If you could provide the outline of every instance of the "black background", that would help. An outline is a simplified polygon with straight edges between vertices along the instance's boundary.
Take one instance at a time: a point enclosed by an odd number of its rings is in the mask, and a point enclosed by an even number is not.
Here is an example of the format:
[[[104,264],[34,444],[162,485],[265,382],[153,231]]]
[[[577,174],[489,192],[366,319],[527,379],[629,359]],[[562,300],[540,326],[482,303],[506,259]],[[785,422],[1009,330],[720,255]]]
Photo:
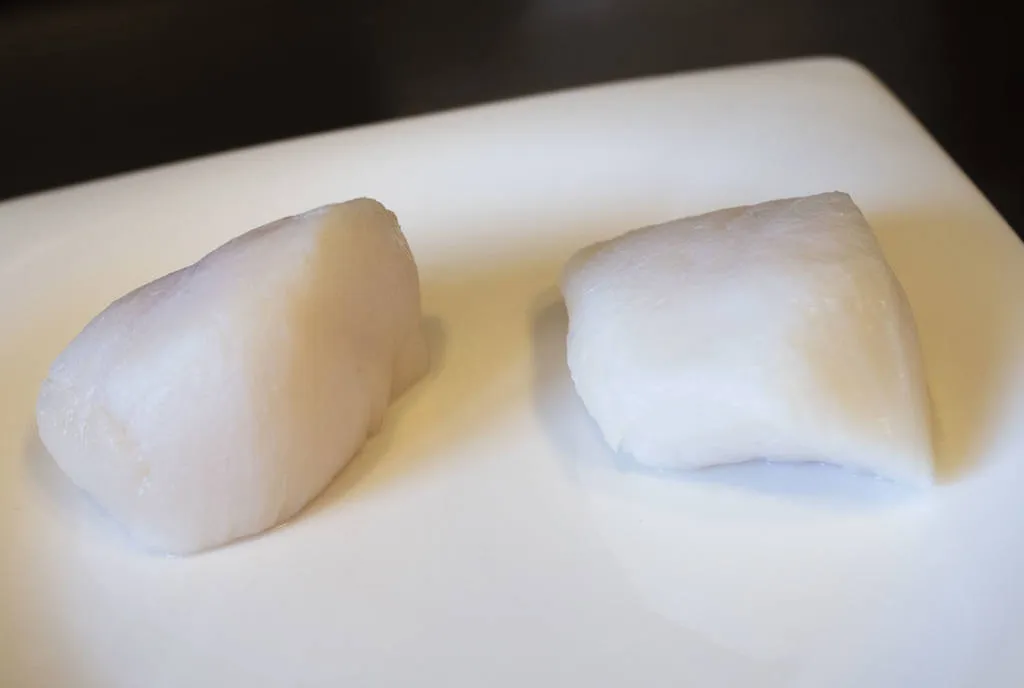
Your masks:
[[[565,87],[623,78],[784,57],[837,53],[858,60],[880,76],[927,126],[1009,220],[1024,229],[1024,208],[1018,190],[1024,175],[1024,137],[1021,132],[1024,67],[1021,30],[995,3],[942,0],[484,0],[382,0],[378,2],[301,0],[0,0],[0,198],[224,149],[338,127]]]

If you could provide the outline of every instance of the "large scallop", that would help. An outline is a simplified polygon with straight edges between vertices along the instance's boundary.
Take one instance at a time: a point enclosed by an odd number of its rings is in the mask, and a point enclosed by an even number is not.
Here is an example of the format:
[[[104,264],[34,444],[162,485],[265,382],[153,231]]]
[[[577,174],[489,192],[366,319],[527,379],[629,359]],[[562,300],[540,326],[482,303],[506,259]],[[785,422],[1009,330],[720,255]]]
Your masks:
[[[358,199],[279,220],[239,236],[190,266],[146,284],[113,303],[88,324],[53,363],[36,405],[40,437],[61,469],[146,547],[170,553],[189,553],[213,547],[268,529],[295,514],[323,489],[379,427],[390,400],[423,376],[429,362],[422,329],[417,266],[394,215],[374,200]]]

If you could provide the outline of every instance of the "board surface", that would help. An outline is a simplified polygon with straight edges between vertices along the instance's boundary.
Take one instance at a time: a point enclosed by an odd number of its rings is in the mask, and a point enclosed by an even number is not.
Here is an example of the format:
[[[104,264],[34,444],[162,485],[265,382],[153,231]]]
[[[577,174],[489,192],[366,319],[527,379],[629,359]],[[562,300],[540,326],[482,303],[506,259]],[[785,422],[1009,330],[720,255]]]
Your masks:
[[[819,59],[737,68],[596,87],[299,139],[173,165],[0,203],[0,684],[15,686],[587,686],[1010,687],[1024,685],[1024,505],[1024,246],[948,156],[869,73],[845,60]],[[189,262],[252,226],[319,205],[362,195],[375,196],[398,214],[420,266],[434,371],[393,407],[383,430],[309,509],[270,533],[198,557],[168,558],[143,553],[64,478],[38,442],[33,417],[34,397],[50,361],[90,318],[118,295]],[[645,473],[609,454],[574,393],[565,364],[566,315],[556,285],[563,261],[582,245],[643,225],[723,207],[830,190],[849,191],[872,223],[916,314],[935,411],[939,485],[924,494],[825,467],[750,465],[680,476]]]

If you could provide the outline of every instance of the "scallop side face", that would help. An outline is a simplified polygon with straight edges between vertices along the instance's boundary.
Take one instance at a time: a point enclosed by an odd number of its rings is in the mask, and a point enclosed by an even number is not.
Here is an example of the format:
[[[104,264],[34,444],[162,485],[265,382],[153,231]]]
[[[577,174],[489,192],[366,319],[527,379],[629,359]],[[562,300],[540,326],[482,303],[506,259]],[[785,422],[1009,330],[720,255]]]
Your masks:
[[[568,362],[578,394],[611,446],[645,464],[668,468],[695,468],[763,458],[779,461],[821,461],[867,471],[908,484],[930,484],[933,474],[928,395],[913,318],[903,290],[887,264],[868,223],[848,194],[830,193],[723,210],[637,230],[581,251],[567,264],[562,285],[569,313]]]
[[[321,491],[378,427],[391,397],[419,379],[428,364],[421,324],[417,269],[394,216],[375,201],[359,200],[323,208],[257,228],[225,244],[195,264],[145,285],[115,302],[93,320],[54,362],[36,405],[40,436],[60,467],[147,548],[174,553],[196,552],[262,531],[293,515]]]

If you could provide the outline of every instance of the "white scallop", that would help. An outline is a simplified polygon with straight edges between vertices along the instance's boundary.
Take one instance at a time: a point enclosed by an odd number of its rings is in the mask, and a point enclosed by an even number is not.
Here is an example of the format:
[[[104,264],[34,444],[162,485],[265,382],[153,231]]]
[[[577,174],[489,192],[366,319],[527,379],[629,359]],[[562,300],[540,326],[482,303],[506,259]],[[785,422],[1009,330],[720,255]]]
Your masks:
[[[79,334],[53,364],[38,398],[37,417],[41,439],[65,473],[149,548],[175,553],[195,552],[264,530],[292,516],[318,494],[378,428],[390,400],[422,376],[429,362],[420,322],[420,296],[416,265],[394,215],[374,200],[360,199],[311,211],[257,228],[225,244],[196,263],[143,286],[110,305]]]
[[[609,444],[644,464],[667,468],[694,468],[762,458],[779,461],[823,461],[862,470],[912,484],[930,484],[933,475],[928,396],[911,309],[865,218],[847,194],[830,193],[723,210],[641,229],[582,250],[567,264],[562,285],[569,312],[568,361],[578,393]]]

